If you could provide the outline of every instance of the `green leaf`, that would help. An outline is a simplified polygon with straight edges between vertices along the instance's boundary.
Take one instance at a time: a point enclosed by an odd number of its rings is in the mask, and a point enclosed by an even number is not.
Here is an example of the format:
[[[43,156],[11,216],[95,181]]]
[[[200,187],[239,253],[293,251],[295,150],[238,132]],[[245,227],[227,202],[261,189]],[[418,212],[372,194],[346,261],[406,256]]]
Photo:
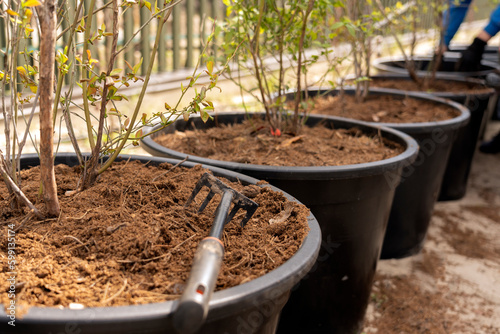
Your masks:
[[[114,96],[118,90],[115,86],[109,86],[108,89],[108,98],[110,98]]]
[[[331,26],[331,30],[332,28],[334,30],[339,28],[345,25],[343,22],[337,22],[335,23]]]
[[[136,74],[140,69],[143,62],[143,58],[141,56],[141,59],[138,64],[136,64],[133,68],[133,74]]]
[[[203,122],[207,122],[208,119],[211,118],[210,116],[206,111],[202,110],[200,113],[200,116]]]
[[[162,114],[160,114],[160,118],[163,125],[164,125],[168,122],[167,121],[166,117]]]
[[[346,27],[351,36],[356,37],[355,35],[356,35],[355,29],[354,26],[350,25],[346,25]]]
[[[113,69],[110,73],[110,76],[115,76],[119,75],[122,71],[122,69],[118,68],[117,69]]]
[[[113,100],[118,101],[124,100],[128,101],[128,100],[124,95],[120,94],[116,94],[114,95],[109,99]]]

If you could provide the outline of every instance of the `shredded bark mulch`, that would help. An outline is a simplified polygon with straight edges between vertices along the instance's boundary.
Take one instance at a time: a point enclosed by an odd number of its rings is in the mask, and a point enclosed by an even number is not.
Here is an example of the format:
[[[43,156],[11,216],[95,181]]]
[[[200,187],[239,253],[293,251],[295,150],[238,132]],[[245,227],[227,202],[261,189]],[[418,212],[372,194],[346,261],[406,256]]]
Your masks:
[[[62,211],[60,217],[42,220],[31,217],[25,209],[11,209],[12,200],[4,184],[0,181],[0,244],[7,245],[8,228],[15,231],[16,272],[16,293],[18,316],[22,305],[67,307],[73,303],[91,307],[150,303],[176,299],[181,295],[189,272],[195,250],[201,239],[207,236],[212,225],[214,210],[220,199],[216,196],[202,213],[196,213],[207,192],[200,193],[190,207],[184,208],[185,203],[202,174],[207,171],[198,166],[190,169],[164,163],[158,167],[143,165],[137,161],[114,163],[111,169],[102,174],[94,186],[82,192],[65,197],[65,192],[75,190],[81,174],[80,167],[55,166]],[[250,197],[259,204],[259,208],[244,228],[239,225],[243,215],[242,211],[225,227],[223,239],[226,250],[222,269],[217,282],[217,291],[247,282],[265,274],[281,265],[298,250],[308,232],[307,217],[309,210],[302,205],[288,201],[282,193],[252,185],[246,186],[224,180],[232,187]],[[38,191],[40,186],[39,167],[21,171],[22,188],[30,199],[42,210],[43,206],[38,199]],[[0,291],[9,291],[9,271],[6,246],[0,249],[1,264]],[[9,305],[8,293],[0,293],[0,304]]]
[[[335,166],[377,161],[396,156],[405,151],[401,145],[381,137],[377,134],[373,135],[366,134],[357,128],[345,129],[330,129],[320,125],[312,127],[303,126],[299,135],[284,132],[280,137],[270,135],[269,127],[258,118],[246,120],[242,123],[230,124],[224,124],[204,130],[197,129],[161,135],[155,138],[155,141],[169,148],[188,154],[218,160],[274,166]]]
[[[476,83],[455,81],[451,80],[424,80],[420,86],[412,80],[400,79],[402,80],[394,79],[371,78],[370,82],[370,86],[373,87],[397,89],[408,91],[417,91],[433,93],[440,92],[460,93],[471,94],[478,94],[491,92],[493,88],[486,87],[485,85]]]
[[[335,96],[320,96],[310,100],[309,107],[309,111],[313,114],[331,115],[351,118],[364,121],[386,123],[410,123],[433,122],[451,119],[458,116],[459,112],[455,109],[449,106],[412,98],[400,98],[388,95],[374,96],[368,96],[364,102],[357,102],[354,96],[343,94]]]

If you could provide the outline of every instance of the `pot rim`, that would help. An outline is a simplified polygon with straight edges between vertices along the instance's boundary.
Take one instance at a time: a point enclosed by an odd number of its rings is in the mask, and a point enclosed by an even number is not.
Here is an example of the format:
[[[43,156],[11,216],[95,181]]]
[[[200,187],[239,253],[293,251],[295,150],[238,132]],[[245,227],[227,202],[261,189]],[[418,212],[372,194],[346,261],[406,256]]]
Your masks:
[[[404,56],[389,56],[387,57],[382,57],[374,59],[373,64],[374,68],[380,71],[385,71],[395,73],[405,74],[409,72],[403,67],[399,67],[390,65],[384,63],[393,62],[404,62]],[[484,59],[482,59],[480,64],[486,67],[490,67],[490,69],[485,69],[477,71],[465,72],[444,72],[449,74],[447,75],[452,75],[462,77],[480,77],[485,76],[492,71],[498,68],[498,66],[495,62]],[[460,53],[453,53],[444,55],[444,60],[453,61],[457,61],[460,57]],[[413,60],[420,61],[430,61],[432,58],[432,56],[425,56],[419,55],[413,57]],[[429,71],[417,70],[417,74],[424,75]]]
[[[495,93],[495,89],[486,85],[486,81],[483,79],[475,77],[462,77],[449,75],[444,72],[436,73],[436,79],[439,80],[467,83],[481,85],[482,91],[476,92],[455,92],[439,91],[427,92],[408,90],[408,92],[420,92],[447,99],[451,99],[455,97],[465,98],[469,96],[474,96],[478,98],[485,98],[493,96]],[[388,73],[380,73],[370,76],[370,78],[396,80],[411,80],[408,74],[396,73]],[[388,90],[401,91],[400,89],[392,88],[382,88]],[[355,76],[346,76],[346,80],[351,80],[355,78]],[[354,87],[354,85],[346,85],[345,88],[349,88]],[[378,88],[370,86],[370,90]],[[417,75],[420,77],[424,78],[427,76]]]
[[[402,166],[406,166],[415,160],[418,153],[418,144],[413,138],[406,134],[396,130],[380,125],[376,125],[366,122],[339,117],[320,115],[308,115],[308,119],[316,119],[316,121],[327,120],[345,127],[351,127],[356,126],[362,129],[369,129],[373,131],[380,131],[393,139],[398,138],[400,142],[406,144],[406,150],[397,156],[387,159],[371,162],[338,166],[273,166],[253,164],[249,164],[205,158],[191,155],[167,148],[152,140],[161,133],[161,131],[146,137],[141,140],[142,147],[151,154],[180,159],[187,159],[190,161],[231,169],[244,174],[246,172],[251,171],[252,175],[258,175],[267,178],[271,177],[277,179],[317,179],[315,180],[350,178],[364,176],[374,175],[398,169]],[[226,112],[216,114],[217,117],[233,117],[242,119],[251,113],[242,112]],[[146,134],[162,126],[151,127],[145,130]],[[195,120],[200,120],[200,116],[190,117],[189,123]],[[252,115],[265,115],[262,112],[252,113]],[[177,122],[185,122],[182,120],[177,120],[174,124]]]
[[[445,51],[445,54],[449,52],[450,53],[455,53],[463,51],[468,48],[471,44],[459,44],[454,43],[450,44],[447,51]],[[485,54],[487,54],[498,53],[500,46],[498,45],[486,45],[483,56]]]
[[[214,293],[210,302],[209,319],[215,319],[236,313],[240,309],[251,306],[255,306],[252,297],[264,300],[270,299],[266,295],[273,294],[277,291],[284,293],[297,284],[313,266],[318,255],[321,243],[321,233],[319,224],[311,212],[308,217],[309,232],[298,251],[282,265],[260,277],[240,285],[223,290]],[[128,322],[138,318],[142,321],[152,321],[162,319],[172,315],[177,306],[177,300],[158,303],[108,307],[92,307],[76,310],[67,308],[61,309],[53,307],[31,307],[26,315],[21,318],[16,319],[16,322],[29,324],[38,323],[86,324],[90,323],[94,325],[114,323],[123,321]],[[233,171],[203,164],[202,167],[209,169],[216,175],[225,177],[234,180],[255,184],[259,180]],[[119,155],[120,160],[136,159],[143,162],[162,163],[167,162],[175,165],[181,161],[159,157],[132,155]],[[56,164],[65,163],[69,161],[77,161],[75,153],[59,153],[56,157]],[[264,186],[283,193],[290,200],[300,203],[297,199],[285,192],[268,184]],[[38,161],[38,154],[26,154],[21,156],[21,160]],[[182,166],[193,167],[200,164],[191,162],[181,162]],[[6,317],[5,309],[0,309],[0,316]]]
[[[428,93],[420,92],[406,91],[394,89],[378,88],[370,88],[370,94],[381,95],[387,94],[402,97],[407,97],[424,100],[447,105],[461,112],[458,116],[451,119],[429,122],[407,123],[383,123],[367,122],[370,124],[378,124],[383,127],[387,127],[405,132],[411,135],[426,132],[430,129],[440,129],[459,128],[464,126],[470,121],[470,112],[468,108],[458,102],[432,95]],[[353,95],[356,89],[347,87],[342,90]],[[325,89],[315,87],[310,90],[321,91]]]

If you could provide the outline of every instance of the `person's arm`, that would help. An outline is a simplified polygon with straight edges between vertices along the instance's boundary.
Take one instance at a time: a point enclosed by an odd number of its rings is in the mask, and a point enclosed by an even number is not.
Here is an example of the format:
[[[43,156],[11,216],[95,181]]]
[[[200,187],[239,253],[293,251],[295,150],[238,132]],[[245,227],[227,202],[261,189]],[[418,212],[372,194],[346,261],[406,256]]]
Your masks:
[[[472,71],[478,69],[482,58],[483,53],[488,41],[495,35],[500,31],[500,5],[498,5],[495,10],[491,13],[490,20],[488,24],[475,38],[473,42],[467,49],[462,52],[461,59],[457,62],[456,66],[456,70],[461,71]]]
[[[452,39],[455,35],[464,19],[466,15],[472,0],[449,0],[449,8],[443,12],[443,28],[445,29],[444,34],[443,44],[448,47]],[[500,11],[499,13],[499,24],[500,22]]]
[[[496,35],[500,30],[500,5],[498,5],[495,10],[491,13],[490,18],[488,25],[484,28],[484,32],[488,34],[490,38]]]

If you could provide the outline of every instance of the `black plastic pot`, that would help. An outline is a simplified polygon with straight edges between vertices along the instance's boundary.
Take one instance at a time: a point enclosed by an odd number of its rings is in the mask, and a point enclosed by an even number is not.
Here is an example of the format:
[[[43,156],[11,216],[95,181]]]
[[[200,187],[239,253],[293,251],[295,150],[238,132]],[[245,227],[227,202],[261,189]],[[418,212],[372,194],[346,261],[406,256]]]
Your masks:
[[[487,61],[493,64],[495,64],[496,68],[499,68],[500,57],[498,52],[500,47],[492,45],[487,45],[485,48],[482,59]],[[497,101],[490,109],[487,117],[484,122],[481,130],[479,136],[482,140],[486,124],[488,119],[496,120],[500,120],[500,106],[498,102],[498,92],[495,93],[495,98]],[[447,53],[444,53],[449,57],[454,57],[456,58],[461,56],[461,52],[465,50],[469,45],[452,45]]]
[[[308,219],[310,230],[300,249],[286,263],[261,277],[241,285],[213,293],[207,320],[198,333],[256,333],[267,334],[275,332],[281,310],[288,298],[291,290],[306,274],[315,263],[321,244],[321,233],[317,222],[312,213]],[[177,300],[161,303],[118,307],[88,308],[80,310],[61,309],[48,307],[31,307],[27,314],[16,319],[14,328],[6,323],[8,319],[3,308],[0,311],[0,317],[5,320],[0,322],[0,332],[20,334],[51,333],[109,334],[146,333],[175,333],[172,323],[172,318],[177,306]],[[234,172],[211,166],[204,166],[218,176],[223,176],[234,181],[238,180],[247,184],[255,184],[258,180]],[[120,159],[132,159],[155,164],[166,162],[177,164],[178,160],[154,157],[124,156]],[[59,154],[56,159],[57,164],[64,163],[70,165],[78,164],[75,154]],[[37,155],[27,155],[20,160],[23,168],[38,165],[39,161]],[[193,167],[195,163],[185,162],[183,166]],[[296,201],[292,196],[285,194],[290,199]]]
[[[495,91],[491,88],[487,88],[483,80],[475,78],[464,78],[439,75],[435,78],[449,81],[469,83],[473,87],[483,88],[475,92],[464,93],[442,92],[427,92],[431,95],[451,100],[462,104],[468,108],[471,115],[468,124],[459,129],[451,150],[438,198],[438,201],[458,200],[464,197],[466,193],[468,179],[472,162],[481,130],[484,123],[487,119],[488,111],[490,104],[490,100],[494,95]],[[409,75],[381,74],[372,76],[373,80],[379,78],[394,80],[410,80]]]
[[[291,194],[309,207],[319,222],[323,236],[322,247],[316,265],[293,293],[283,311],[278,329],[278,333],[355,333],[360,329],[369,300],[370,293],[396,185],[399,181],[402,168],[413,160],[417,152],[417,143],[405,134],[387,128],[371,126],[366,123],[339,118],[310,116],[306,124],[311,126],[320,122],[335,128],[349,128],[355,126],[368,133],[381,132],[383,136],[402,144],[406,148],[405,152],[396,157],[382,161],[344,166],[314,167],[280,167],[246,164],[215,160],[193,156],[189,156],[189,160],[231,169],[267,181]],[[154,141],[158,133],[142,141],[142,145],[150,154],[185,158],[187,154],[165,148]],[[181,131],[194,127],[201,129],[215,126],[215,120],[204,123],[198,118],[191,118],[188,122],[178,121],[167,128],[165,132]],[[217,123],[241,122],[247,115],[241,113],[229,114],[217,114]]]
[[[454,108],[460,113],[458,117],[448,120],[436,122],[416,123],[370,123],[380,126],[389,127],[405,133],[411,136],[416,140],[420,147],[417,159],[403,170],[401,182],[397,187],[383,244],[381,255],[382,259],[407,257],[417,253],[422,249],[435,203],[442,183],[444,173],[454,140],[460,128],[466,125],[470,117],[468,109],[458,103],[422,93],[408,92],[378,88],[371,88],[369,96],[390,95],[401,98],[410,97],[448,105]],[[338,94],[338,90],[311,89],[307,92],[311,97],[320,94]],[[354,88],[344,88],[344,92],[351,95],[355,93]]]
[[[494,62],[498,62],[499,60],[499,56],[498,52],[499,50],[499,46],[487,45],[485,48],[482,59]],[[461,53],[467,49],[469,45],[463,45],[457,44],[459,45],[450,45],[448,50],[445,54],[449,55],[450,54],[456,58],[458,53],[460,57]]]
[[[471,77],[484,78],[489,73],[497,68],[498,64],[494,62],[482,59],[479,71],[461,72],[455,72],[455,65],[461,55],[457,54],[451,54],[443,57],[440,71],[437,73],[462,77]],[[391,57],[389,58],[379,58],[374,60],[373,65],[375,69],[382,73],[388,72],[391,73],[407,75],[408,73],[405,66],[405,62],[403,57]],[[432,60],[432,56],[417,56],[413,58],[415,63],[418,75],[425,75],[429,74],[429,67]]]

